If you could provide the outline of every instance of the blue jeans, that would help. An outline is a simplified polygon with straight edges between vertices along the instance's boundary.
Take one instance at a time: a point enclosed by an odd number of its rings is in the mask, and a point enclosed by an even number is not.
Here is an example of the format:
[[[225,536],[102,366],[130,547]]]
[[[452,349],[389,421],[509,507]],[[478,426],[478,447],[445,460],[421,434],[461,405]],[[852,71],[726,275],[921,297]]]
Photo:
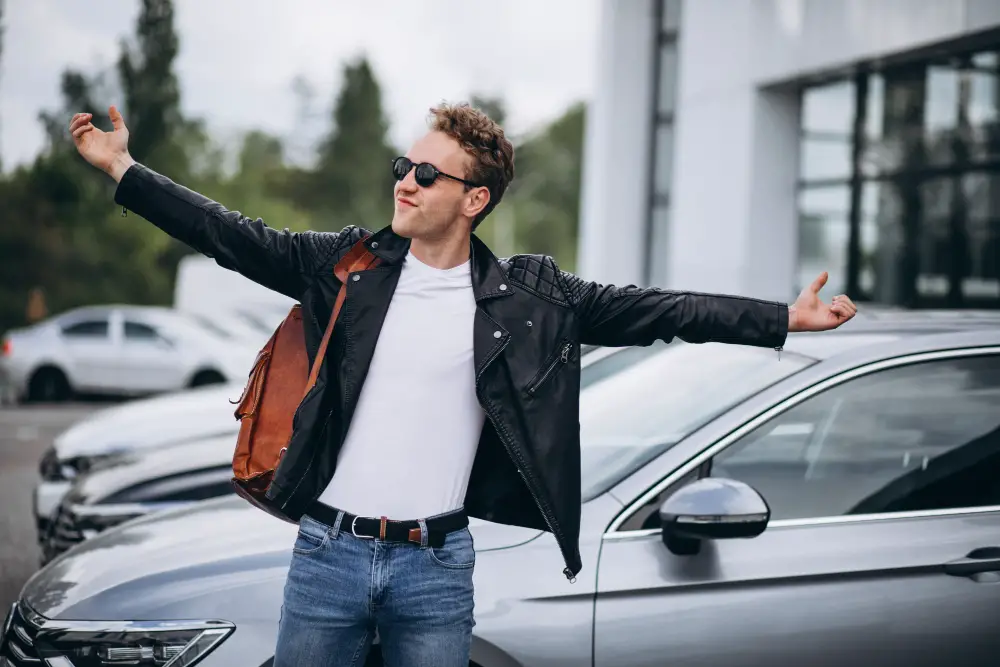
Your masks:
[[[363,665],[377,633],[385,666],[390,667],[468,667],[474,608],[473,573],[475,558],[472,536],[467,527],[449,534],[442,548],[354,537],[349,525],[341,526],[342,512],[332,527],[306,516],[301,519],[285,588],[275,656],[274,667],[323,667]],[[422,525],[425,545],[427,528]]]

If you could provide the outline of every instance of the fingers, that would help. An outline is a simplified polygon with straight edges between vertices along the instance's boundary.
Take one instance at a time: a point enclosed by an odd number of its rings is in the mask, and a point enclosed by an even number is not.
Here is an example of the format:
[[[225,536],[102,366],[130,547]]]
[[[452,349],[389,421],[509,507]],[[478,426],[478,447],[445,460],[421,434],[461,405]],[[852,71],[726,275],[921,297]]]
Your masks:
[[[88,123],[76,128],[72,133],[73,138],[77,139],[87,132],[95,129],[92,123]]]
[[[853,302],[845,295],[838,295],[833,298],[830,308],[831,312],[835,313],[839,317],[843,319],[848,319],[856,315],[857,309]]]
[[[816,278],[810,286],[810,290],[815,293],[817,293],[824,287],[828,280],[829,275],[828,272],[824,271]]]
[[[124,120],[121,114],[118,110],[116,106],[112,105],[109,109],[109,114],[114,130],[125,130],[125,125]]]
[[[86,113],[78,113],[73,116],[70,125],[70,132],[75,134],[75,131],[80,127],[89,123],[92,119],[92,114]]]

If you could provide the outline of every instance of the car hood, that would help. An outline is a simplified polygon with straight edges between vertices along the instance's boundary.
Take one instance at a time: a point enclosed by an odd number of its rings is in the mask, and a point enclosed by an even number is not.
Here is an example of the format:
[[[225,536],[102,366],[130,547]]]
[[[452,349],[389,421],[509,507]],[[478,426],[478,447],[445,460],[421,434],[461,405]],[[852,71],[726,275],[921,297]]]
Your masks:
[[[73,548],[34,574],[22,590],[22,599],[47,618],[121,620],[160,618],[164,610],[178,608],[178,603],[242,585],[256,586],[271,581],[281,587],[290,561],[297,526],[276,519],[235,496],[198,503],[185,509],[162,512],[132,521],[98,535]],[[506,548],[535,539],[542,531],[473,520],[471,527],[479,553]]]
[[[189,390],[130,402],[102,410],[73,425],[55,439],[54,446],[59,460],[63,461],[82,456],[97,456],[142,448],[150,448],[206,436],[235,433],[240,425],[234,416],[234,407],[230,402],[238,399],[243,389],[243,385],[225,384]]]
[[[197,473],[201,471],[223,468],[231,469],[236,439],[232,434],[198,439],[182,444],[171,445],[151,450],[140,450],[125,454],[112,465],[95,469],[79,477],[66,497],[70,502],[87,504],[100,502],[105,498],[122,490],[146,482]]]

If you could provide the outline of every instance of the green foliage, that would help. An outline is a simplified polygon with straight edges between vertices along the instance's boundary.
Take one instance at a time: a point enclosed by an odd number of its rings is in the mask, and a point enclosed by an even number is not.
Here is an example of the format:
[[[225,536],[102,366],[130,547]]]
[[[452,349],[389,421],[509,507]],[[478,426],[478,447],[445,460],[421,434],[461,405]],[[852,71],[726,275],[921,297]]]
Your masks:
[[[141,8],[136,27],[136,44],[122,43],[122,51],[118,63],[118,71],[125,97],[123,114],[130,129],[129,151],[136,160],[158,170],[168,171],[182,166],[181,148],[172,141],[182,128],[179,85],[173,70],[173,63],[179,51],[179,41],[174,29],[173,0],[141,0]]]
[[[565,270],[575,269],[585,114],[585,105],[579,102],[551,124],[515,145],[515,177],[501,204],[484,223],[484,228],[493,223],[495,229],[480,232],[489,243],[491,230],[498,238],[500,246],[495,251],[502,254],[523,252],[551,254]],[[509,211],[505,214],[500,212],[505,206]]]
[[[391,163],[397,152],[388,143],[388,123],[382,108],[381,90],[367,59],[362,58],[346,65],[343,70],[343,83],[333,107],[331,131],[318,148],[317,166],[312,176],[312,192],[304,198],[306,205],[316,211],[324,222],[320,228],[338,229],[348,224],[357,224],[378,229],[390,222],[393,209]]]

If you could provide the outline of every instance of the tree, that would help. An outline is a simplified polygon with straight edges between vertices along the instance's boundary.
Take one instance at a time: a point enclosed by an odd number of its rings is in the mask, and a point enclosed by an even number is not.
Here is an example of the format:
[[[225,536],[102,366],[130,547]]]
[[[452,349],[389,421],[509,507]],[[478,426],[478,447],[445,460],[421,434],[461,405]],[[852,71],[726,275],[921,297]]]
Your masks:
[[[471,106],[480,110],[501,126],[505,124],[507,117],[505,104],[502,98],[479,94],[473,94],[470,99]]]
[[[179,50],[179,41],[174,28],[174,12],[172,0],[143,0],[136,27],[136,42],[133,46],[124,40],[118,64],[118,71],[125,97],[124,114],[130,130],[129,150],[135,159],[154,168],[170,172],[177,179],[187,174],[177,174],[177,168],[185,167],[182,148],[173,140],[185,128],[180,109],[180,88],[172,67]]]
[[[529,252],[550,254],[558,260],[562,268],[574,270],[580,207],[585,106],[582,102],[574,105],[560,117],[539,132],[519,142],[515,149],[516,175],[501,206],[486,221],[484,225],[505,206],[513,220],[514,231],[513,248],[497,248],[496,252]]]
[[[318,148],[318,158],[306,204],[321,214],[325,228],[337,228],[347,224],[356,224],[369,228],[380,228],[390,222],[393,206],[391,191],[394,183],[390,167],[395,152],[388,142],[388,122],[383,111],[380,87],[366,58],[362,58],[343,67],[343,85],[334,103],[330,133]]]

